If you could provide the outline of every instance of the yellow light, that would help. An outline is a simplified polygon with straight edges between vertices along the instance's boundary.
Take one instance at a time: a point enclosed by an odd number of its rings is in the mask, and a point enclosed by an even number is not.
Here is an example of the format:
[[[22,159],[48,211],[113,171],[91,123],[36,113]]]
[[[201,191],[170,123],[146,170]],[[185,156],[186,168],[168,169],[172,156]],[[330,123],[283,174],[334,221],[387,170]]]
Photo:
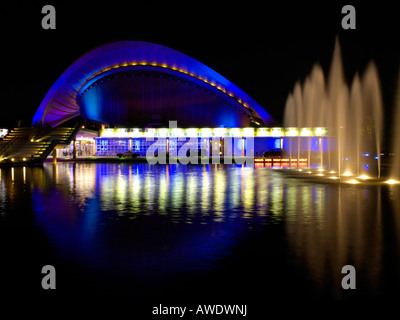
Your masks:
[[[358,184],[360,182],[354,179],[353,179],[351,180],[346,181],[346,183],[354,184]]]
[[[243,136],[249,137],[250,136],[254,136],[254,128],[244,128],[243,131]]]
[[[322,173],[318,173],[317,176],[324,176],[324,174]]]
[[[315,128],[314,133],[317,136],[325,136],[326,134],[326,129],[324,128]]]
[[[193,128],[188,128],[190,129],[186,129],[186,136],[191,137],[197,137],[197,129]]]
[[[145,137],[154,137],[155,135],[155,129],[153,128],[150,128],[146,129],[146,130],[144,134]]]
[[[113,129],[109,128],[105,128],[107,129],[102,129],[100,135],[100,137],[114,137],[115,135]]]
[[[352,176],[353,174],[351,172],[347,171],[344,173],[343,172],[343,176]]]
[[[12,158],[11,157],[11,161],[14,161],[16,159]]]
[[[158,130],[160,138],[161,137],[167,137],[168,135],[168,129],[164,128],[162,128]]]
[[[287,128],[286,132],[286,136],[298,136],[298,132],[297,128]]]
[[[385,183],[390,184],[396,184],[400,183],[399,181],[392,179],[388,179],[390,180],[385,181]]]
[[[176,137],[182,137],[186,136],[184,134],[184,132],[182,128],[173,128],[172,131],[172,135]]]
[[[134,128],[136,129],[131,129],[131,131],[129,135],[131,137],[140,137],[141,135],[140,129],[138,129]]]
[[[332,170],[328,173],[334,174],[336,172]]]
[[[311,130],[308,128],[302,128],[300,135],[303,136],[311,136],[312,134]]]
[[[268,132],[267,128],[258,128],[256,134],[256,135],[261,137],[264,136],[269,136],[269,132]]]
[[[23,158],[23,161],[26,161],[26,158]]]
[[[225,135],[225,128],[214,128],[214,136],[217,137],[224,137]]]
[[[242,136],[241,131],[241,129],[239,128],[230,128],[232,129],[228,129],[230,134],[230,136],[236,137],[240,137]]]
[[[335,176],[331,176],[330,179],[337,179],[339,178]]]
[[[358,179],[366,180],[371,178],[370,177],[364,174],[359,176],[358,175]]]
[[[210,137],[211,135],[210,129],[208,128],[201,128],[200,130],[202,138],[203,137]]]
[[[316,171],[323,172],[324,170],[325,169],[320,168]]]
[[[275,136],[276,137],[281,136],[283,135],[282,128],[272,128],[271,132],[271,136]]]
[[[117,129],[115,133],[117,137],[128,137],[128,130],[126,129]]]

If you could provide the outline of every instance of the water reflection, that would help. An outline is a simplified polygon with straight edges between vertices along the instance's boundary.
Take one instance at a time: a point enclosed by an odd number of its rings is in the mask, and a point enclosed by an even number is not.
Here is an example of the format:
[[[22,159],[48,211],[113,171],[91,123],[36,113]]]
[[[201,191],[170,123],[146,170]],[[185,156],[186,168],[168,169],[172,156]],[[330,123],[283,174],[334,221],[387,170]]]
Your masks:
[[[384,229],[382,225],[382,187],[359,187],[338,185],[330,188],[329,194],[320,190],[321,186],[312,186],[317,189],[302,197],[303,208],[298,208],[298,213],[287,226],[287,238],[293,251],[297,257],[301,257],[307,269],[315,278],[321,294],[327,293],[322,290],[334,291],[335,297],[340,297],[344,293],[340,286],[341,276],[338,267],[348,264],[354,265],[360,276],[359,285],[370,292],[379,292],[379,282],[384,255],[384,247],[394,245],[398,248],[398,243],[384,243]],[[391,232],[399,233],[400,226]],[[314,199],[309,199],[310,195]],[[399,215],[397,211],[394,215]]]
[[[348,185],[311,183],[282,176],[280,172],[263,167],[257,168],[218,165],[190,166],[179,165],[151,166],[144,164],[121,164],[61,163],[56,165],[45,164],[44,168],[0,168],[0,221],[5,222],[22,209],[32,212],[35,224],[44,230],[60,257],[78,265],[122,272],[134,269],[143,279],[165,277],[167,273],[217,268],[249,235],[257,238],[249,249],[265,260],[273,246],[286,254],[286,260],[278,263],[296,266],[309,277],[309,286],[316,295],[339,298],[345,294],[340,285],[342,265],[353,264],[357,271],[357,284],[360,292],[365,292],[370,296],[379,295],[392,283],[399,283],[400,222],[399,185]],[[274,225],[283,226],[282,231],[272,244],[266,241],[265,236],[252,230],[264,230],[268,233]],[[256,262],[265,267],[271,262]]]
[[[271,176],[273,184],[268,183],[268,179],[256,175],[253,168],[234,167],[230,168],[222,165],[210,165],[189,167],[174,165],[155,167],[144,165],[138,165],[104,164],[95,166],[88,164],[67,164],[55,166],[45,166],[44,171],[47,177],[53,186],[62,186],[76,197],[74,200],[83,211],[88,198],[97,198],[101,211],[114,211],[118,217],[155,214],[162,215],[170,215],[175,222],[182,222],[191,223],[193,218],[200,219],[212,215],[212,220],[221,222],[232,217],[236,217],[240,211],[240,218],[251,218],[256,215],[265,216],[271,209],[271,214],[282,213],[283,179],[277,174]],[[261,186],[256,188],[256,183]]]

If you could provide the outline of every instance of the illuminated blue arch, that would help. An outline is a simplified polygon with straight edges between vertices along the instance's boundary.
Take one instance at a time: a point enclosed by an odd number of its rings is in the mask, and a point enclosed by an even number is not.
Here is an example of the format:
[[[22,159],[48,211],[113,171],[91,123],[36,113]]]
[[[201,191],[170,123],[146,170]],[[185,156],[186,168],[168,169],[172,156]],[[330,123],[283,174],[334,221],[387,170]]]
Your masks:
[[[75,62],[60,76],[47,93],[41,103],[33,119],[33,123],[40,121],[53,127],[58,125],[81,114],[77,99],[78,94],[83,91],[101,76],[129,68],[155,69],[172,74],[178,74],[182,77],[217,91],[228,99],[233,99],[243,107],[243,111],[249,114],[255,123],[264,121],[264,125],[271,125],[274,121],[267,111],[242,90],[224,77],[200,62],[180,52],[157,44],[139,41],[123,41],[105,45],[97,48],[84,55]]]

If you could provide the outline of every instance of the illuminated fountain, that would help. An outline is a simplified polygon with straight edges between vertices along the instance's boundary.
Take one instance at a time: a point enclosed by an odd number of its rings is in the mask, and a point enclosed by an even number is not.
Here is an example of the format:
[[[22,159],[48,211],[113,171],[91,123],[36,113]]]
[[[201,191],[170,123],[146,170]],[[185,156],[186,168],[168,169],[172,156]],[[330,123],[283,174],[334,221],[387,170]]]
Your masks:
[[[385,182],[391,184],[395,183],[399,183],[400,179],[400,71],[399,75],[396,95],[394,116],[392,124],[392,151],[393,153],[391,162],[390,179]]]
[[[380,162],[382,135],[383,106],[378,73],[374,63],[370,62],[361,77],[357,73],[354,77],[350,89],[346,82],[341,55],[341,51],[338,39],[336,41],[333,56],[328,76],[326,78],[320,64],[315,64],[310,74],[303,83],[296,82],[293,91],[289,95],[286,102],[284,121],[284,127],[328,127],[328,134],[333,138],[325,140],[325,146],[319,148],[319,169],[326,169],[336,171],[341,175],[361,175],[363,179],[368,178],[367,172],[376,167],[374,175],[380,177]],[[288,146],[290,154],[299,154],[305,143],[300,144],[301,136],[296,140],[291,139]],[[310,166],[311,139],[308,139],[307,152]]]

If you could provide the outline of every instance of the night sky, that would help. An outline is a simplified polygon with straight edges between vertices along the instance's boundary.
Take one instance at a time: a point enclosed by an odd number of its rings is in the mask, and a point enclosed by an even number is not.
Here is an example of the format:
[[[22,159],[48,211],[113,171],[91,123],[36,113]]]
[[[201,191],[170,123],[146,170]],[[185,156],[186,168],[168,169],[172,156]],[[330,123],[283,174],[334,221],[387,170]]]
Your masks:
[[[182,52],[200,61],[230,80],[245,91],[257,101],[280,123],[282,119],[286,99],[296,80],[303,80],[317,61],[328,73],[336,35],[339,36],[347,79],[349,83],[356,71],[362,73],[368,62],[373,59],[377,65],[380,75],[386,113],[386,118],[390,118],[396,89],[400,62],[400,18],[395,5],[366,2],[343,1],[312,3],[294,3],[282,1],[274,4],[267,2],[194,2],[188,1],[178,4],[171,1],[157,2],[119,1],[97,1],[89,2],[66,1],[62,3],[55,1],[15,1],[11,4],[2,4],[1,32],[2,55],[1,98],[1,110],[0,127],[11,127],[16,125],[18,119],[23,120],[23,124],[28,125],[41,101],[56,79],[78,58],[94,48],[111,42],[125,40],[138,40],[158,43]],[[343,30],[341,26],[342,15],[341,10],[345,4],[353,4],[356,10],[356,30]],[[42,15],[41,9],[47,3],[56,7],[56,30],[44,30],[41,26]]]

